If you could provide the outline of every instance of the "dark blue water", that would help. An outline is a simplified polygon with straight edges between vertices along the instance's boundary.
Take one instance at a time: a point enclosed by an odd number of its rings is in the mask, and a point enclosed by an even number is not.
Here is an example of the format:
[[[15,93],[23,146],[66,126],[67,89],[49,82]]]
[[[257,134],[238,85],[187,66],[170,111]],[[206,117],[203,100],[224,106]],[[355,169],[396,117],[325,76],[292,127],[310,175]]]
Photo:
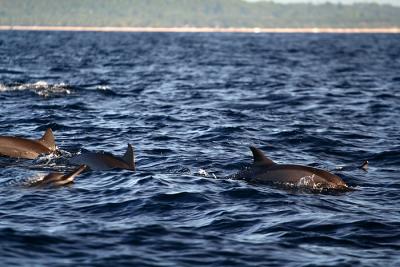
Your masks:
[[[4,265],[35,266],[91,265],[183,266],[396,266],[400,264],[400,35],[264,34],[96,33],[18,32],[0,32],[0,134],[39,138],[49,126],[53,129],[62,156],[43,156],[33,161],[0,159],[0,262]],[[251,163],[251,154],[248,146],[254,144],[279,163],[297,163],[333,170],[357,191],[340,194],[313,194],[219,178],[233,174]],[[128,142],[134,145],[137,158],[137,172],[121,171],[88,172],[77,177],[74,186],[53,189],[29,189],[22,186],[23,182],[52,170],[69,170],[67,159],[83,150],[111,152],[122,156]],[[353,167],[360,164],[369,159],[370,167],[368,173]],[[338,172],[340,166],[350,167]]]

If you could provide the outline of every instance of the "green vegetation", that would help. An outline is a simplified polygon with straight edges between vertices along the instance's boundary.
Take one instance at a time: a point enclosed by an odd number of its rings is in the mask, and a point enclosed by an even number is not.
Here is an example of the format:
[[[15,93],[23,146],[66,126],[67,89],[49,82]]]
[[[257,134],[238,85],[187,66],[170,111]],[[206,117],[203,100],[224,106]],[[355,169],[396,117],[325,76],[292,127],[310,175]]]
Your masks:
[[[49,26],[119,26],[142,27],[180,27],[184,26],[203,27],[330,27],[338,28],[343,27],[400,27],[400,7],[395,7],[388,5],[366,4],[343,5],[326,3],[321,5],[305,4],[278,4],[271,2],[248,3],[241,0],[0,0],[0,25]]]

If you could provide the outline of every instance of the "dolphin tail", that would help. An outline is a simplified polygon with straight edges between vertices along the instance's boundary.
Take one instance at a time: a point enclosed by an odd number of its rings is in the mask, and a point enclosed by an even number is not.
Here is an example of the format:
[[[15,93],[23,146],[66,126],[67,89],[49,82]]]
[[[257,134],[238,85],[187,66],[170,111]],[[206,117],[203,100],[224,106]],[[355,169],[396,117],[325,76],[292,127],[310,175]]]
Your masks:
[[[265,155],[262,151],[254,146],[250,146],[251,151],[252,151],[254,162],[254,164],[259,164],[272,165],[276,163],[267,157]]]
[[[55,139],[51,128],[48,128],[42,138],[38,140],[40,143],[48,148],[52,151],[55,151],[56,149]]]
[[[128,143],[128,147],[125,153],[122,157],[122,158],[128,165],[131,170],[135,170],[135,163],[134,150],[130,143],[129,145]]]

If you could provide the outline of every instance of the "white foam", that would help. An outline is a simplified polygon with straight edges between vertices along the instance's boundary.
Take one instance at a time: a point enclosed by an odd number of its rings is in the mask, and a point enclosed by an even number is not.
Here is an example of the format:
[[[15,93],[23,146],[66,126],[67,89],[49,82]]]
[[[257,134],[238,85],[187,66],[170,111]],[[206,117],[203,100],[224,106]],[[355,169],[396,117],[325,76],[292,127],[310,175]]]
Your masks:
[[[111,90],[111,87],[109,86],[103,85],[99,85],[101,86],[97,86],[96,89],[99,90],[104,91]]]
[[[40,96],[47,97],[52,95],[63,94],[71,94],[71,90],[70,90],[68,85],[64,83],[50,84],[45,81],[39,81],[35,83],[28,83],[17,85],[13,85],[7,86],[9,85],[0,84],[0,92],[13,91],[30,91],[35,93]]]
[[[207,171],[203,169],[199,169],[198,174],[202,176],[207,177],[209,175]]]

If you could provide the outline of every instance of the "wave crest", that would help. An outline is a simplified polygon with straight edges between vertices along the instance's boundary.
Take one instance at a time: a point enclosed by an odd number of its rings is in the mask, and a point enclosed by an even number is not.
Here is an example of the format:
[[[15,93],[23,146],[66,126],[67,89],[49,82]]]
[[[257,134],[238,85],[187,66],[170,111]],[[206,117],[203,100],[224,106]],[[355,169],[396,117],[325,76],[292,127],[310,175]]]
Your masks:
[[[39,81],[35,83],[26,83],[15,85],[8,85],[0,84],[0,92],[19,91],[29,91],[34,93],[39,96],[46,97],[50,97],[56,95],[66,95],[71,94],[71,90],[70,86],[64,83],[50,84],[45,81]]]

